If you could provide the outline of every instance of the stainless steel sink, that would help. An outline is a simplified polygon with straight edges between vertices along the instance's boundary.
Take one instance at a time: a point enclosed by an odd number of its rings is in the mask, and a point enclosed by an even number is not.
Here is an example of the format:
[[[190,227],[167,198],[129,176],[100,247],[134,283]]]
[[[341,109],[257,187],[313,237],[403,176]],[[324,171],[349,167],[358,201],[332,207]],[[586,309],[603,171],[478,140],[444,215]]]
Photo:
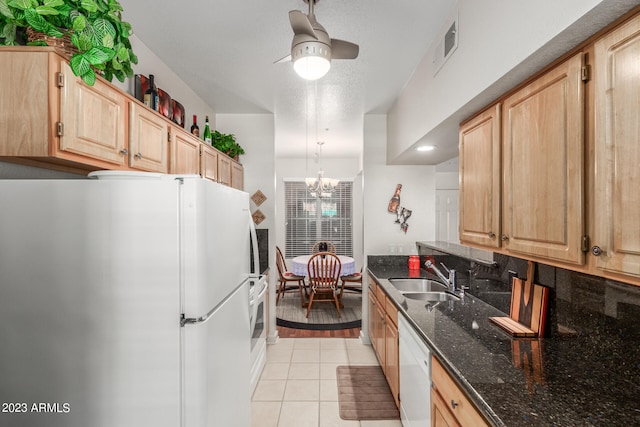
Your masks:
[[[392,278],[388,280],[393,286],[401,292],[443,292],[447,291],[447,286],[437,281],[420,278]]]
[[[402,294],[405,298],[423,301],[437,302],[444,301],[458,301],[461,299],[459,297],[450,293],[442,291],[443,292],[403,292]]]

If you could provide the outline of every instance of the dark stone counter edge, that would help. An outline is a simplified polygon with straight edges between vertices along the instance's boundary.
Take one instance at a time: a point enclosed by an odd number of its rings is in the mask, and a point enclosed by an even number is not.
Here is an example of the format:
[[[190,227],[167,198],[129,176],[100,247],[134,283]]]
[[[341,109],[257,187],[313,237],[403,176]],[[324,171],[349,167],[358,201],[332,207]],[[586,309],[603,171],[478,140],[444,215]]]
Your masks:
[[[454,380],[465,392],[468,398],[474,403],[476,407],[489,422],[495,426],[502,427],[506,427],[505,424],[485,401],[482,397],[467,381],[451,361],[442,354],[437,347],[414,321],[411,316],[398,302],[395,296],[396,292],[399,296],[401,294],[391,287],[387,279],[378,278],[369,268],[368,274],[383,289],[385,293],[391,300],[400,313],[405,317],[418,335],[424,342],[445,368]],[[438,280],[436,276],[421,270],[421,277]]]

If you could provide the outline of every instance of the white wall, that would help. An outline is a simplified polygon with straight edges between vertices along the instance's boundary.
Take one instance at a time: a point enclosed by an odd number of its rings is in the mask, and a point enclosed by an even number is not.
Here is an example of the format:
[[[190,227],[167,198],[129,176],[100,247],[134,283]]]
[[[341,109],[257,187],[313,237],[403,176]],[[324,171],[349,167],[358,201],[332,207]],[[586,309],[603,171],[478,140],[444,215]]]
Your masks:
[[[159,59],[137,36],[133,35],[130,39],[134,53],[138,56],[138,64],[133,66],[134,74],[142,74],[146,76],[150,74],[154,74],[155,83],[157,87],[162,89],[175,99],[182,104],[185,110],[185,128],[189,129],[193,121],[193,114],[198,115],[198,124],[202,132],[204,128],[205,116],[209,114],[210,124],[214,129],[216,120],[215,111],[200,98],[197,93],[176,75],[169,67],[172,64],[166,64]],[[134,79],[127,79],[123,84],[114,78],[112,83],[116,86],[134,96]]]
[[[578,28],[563,35],[566,39],[545,50],[544,55],[538,51],[600,3],[607,3],[590,15],[588,20],[609,19],[608,13],[616,14],[616,8],[623,9],[636,2],[623,0],[541,0],[537,1],[471,0],[458,0],[458,48],[434,77],[432,63],[434,45],[426,55],[389,112],[389,144],[387,148],[388,160],[392,161],[412,145],[460,110],[473,100],[478,102],[454,121],[454,126],[475,108],[483,107],[482,102],[488,102],[500,95],[499,88],[494,94],[484,94],[484,100],[477,101],[477,97],[499,80],[502,88],[516,85],[520,81],[504,78],[506,74],[537,52],[538,62],[522,72],[532,72],[531,68],[544,65],[554,59],[572,43],[576,44],[586,38],[586,34],[595,28]]]
[[[366,115],[364,122],[364,202],[363,209],[366,214],[364,221],[364,255],[399,254],[418,254],[414,242],[434,240],[435,236],[435,166],[391,166],[386,164],[387,129],[386,128],[386,115]],[[395,215],[387,211],[389,200],[393,195],[397,184],[403,184],[400,205],[412,211],[412,215],[408,221],[409,227],[406,235],[395,222]]]

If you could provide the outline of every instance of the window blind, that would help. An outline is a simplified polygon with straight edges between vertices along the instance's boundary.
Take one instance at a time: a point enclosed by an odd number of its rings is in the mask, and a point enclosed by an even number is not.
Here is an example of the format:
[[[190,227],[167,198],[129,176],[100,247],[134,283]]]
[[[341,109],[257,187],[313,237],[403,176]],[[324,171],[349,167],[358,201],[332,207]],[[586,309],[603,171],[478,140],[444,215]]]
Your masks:
[[[319,240],[327,240],[335,243],[337,255],[353,256],[353,232],[352,227],[353,181],[341,181],[338,185],[336,191],[327,197],[319,198],[313,197],[308,191],[304,181],[285,181],[285,203],[286,237],[285,258],[292,258],[297,256],[310,254],[313,244]]]

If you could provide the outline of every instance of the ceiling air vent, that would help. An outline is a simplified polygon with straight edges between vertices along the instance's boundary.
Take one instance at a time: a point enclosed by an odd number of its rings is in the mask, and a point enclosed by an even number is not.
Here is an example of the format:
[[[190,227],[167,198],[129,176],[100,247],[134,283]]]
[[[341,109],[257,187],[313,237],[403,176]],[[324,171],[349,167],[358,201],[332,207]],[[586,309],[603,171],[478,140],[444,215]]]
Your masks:
[[[443,31],[437,40],[437,44],[434,51],[433,66],[434,77],[447,60],[454,52],[458,45],[458,19],[457,14],[449,20],[449,25],[445,26],[446,31]]]

